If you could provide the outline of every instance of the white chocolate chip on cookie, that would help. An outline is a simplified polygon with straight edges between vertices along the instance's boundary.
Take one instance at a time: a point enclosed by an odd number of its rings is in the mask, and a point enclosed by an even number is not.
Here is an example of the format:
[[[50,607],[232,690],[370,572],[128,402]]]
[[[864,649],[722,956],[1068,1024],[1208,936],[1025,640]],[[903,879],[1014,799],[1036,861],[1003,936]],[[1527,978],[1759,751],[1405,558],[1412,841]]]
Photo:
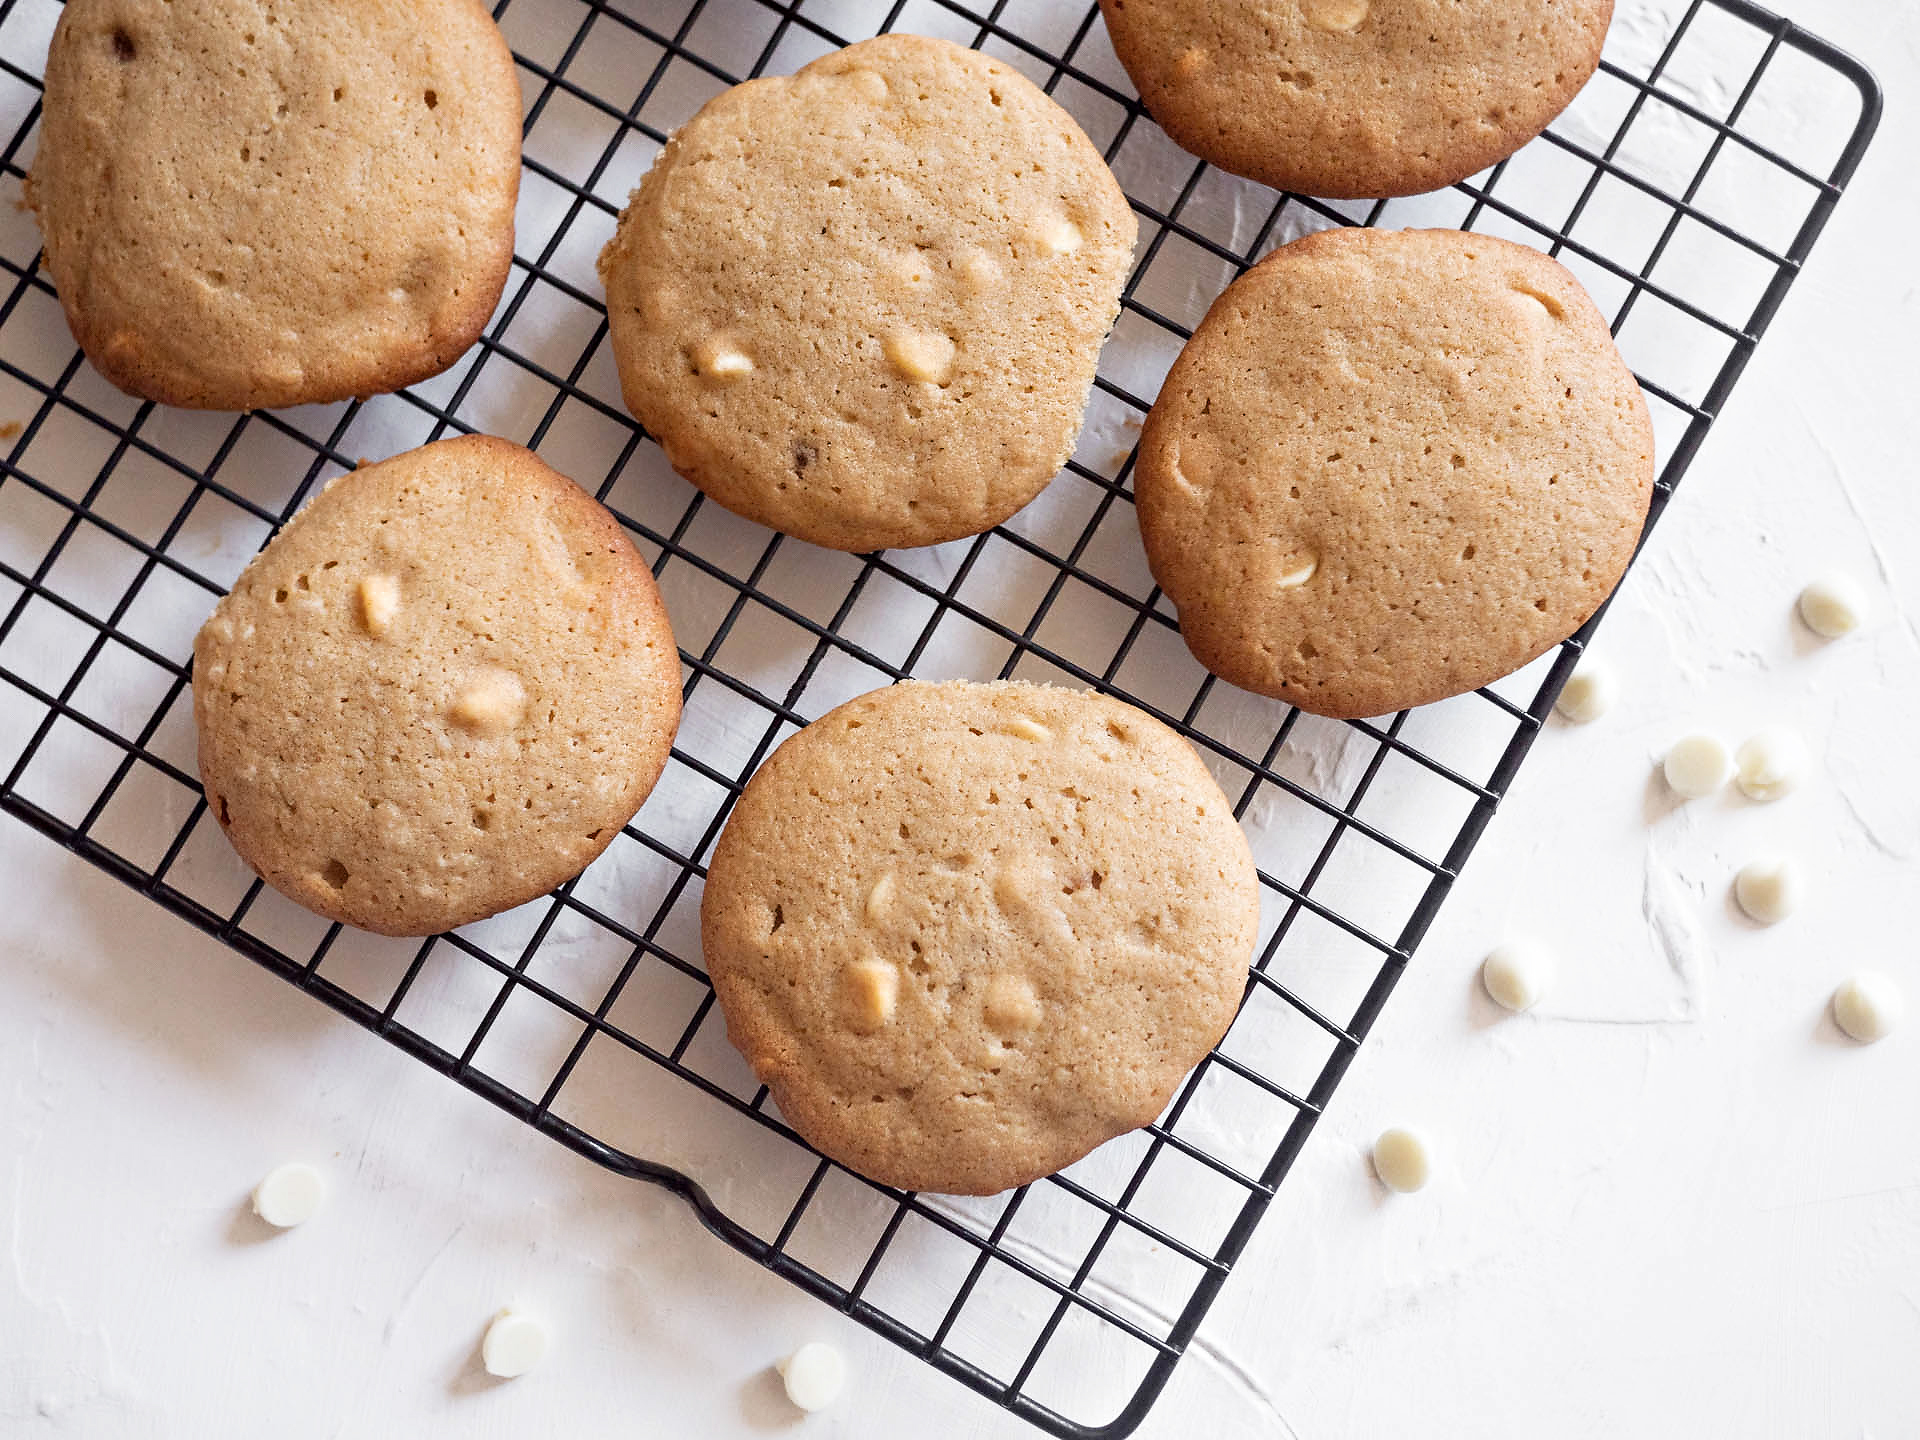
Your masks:
[[[1020,976],[1003,973],[994,976],[988,985],[984,1010],[985,1019],[992,1029],[1002,1034],[1033,1029],[1039,1022],[1041,1014],[1038,998],[1030,981]]]
[[[951,378],[957,347],[950,337],[934,332],[905,331],[892,334],[885,339],[883,346],[887,359],[896,370],[911,381],[944,386]]]
[[[1044,743],[1052,738],[1052,732],[1045,726],[1027,716],[1017,716],[1006,723],[1006,732],[1014,737],[1038,743]]]
[[[1286,590],[1298,588],[1312,580],[1319,567],[1319,557],[1308,551],[1285,567],[1276,577],[1275,584],[1278,589]]]
[[[527,698],[524,686],[518,676],[507,670],[489,669],[477,674],[459,694],[452,707],[451,717],[456,725],[477,735],[490,738],[505,734],[519,724],[525,713]]]
[[[375,638],[383,637],[390,628],[400,608],[400,588],[397,578],[386,574],[372,574],[361,578],[356,591],[358,619],[367,633]]]
[[[1315,30],[1331,33],[1349,33],[1357,29],[1366,19],[1370,10],[1369,0],[1304,0],[1302,8],[1307,24]]]
[[[691,357],[697,374],[704,379],[716,384],[730,384],[751,374],[755,368],[752,359],[737,345],[725,337],[713,336],[701,342],[693,349]]]
[[[1084,245],[1086,237],[1080,227],[1065,215],[1051,214],[1037,219],[1033,229],[1033,238],[1043,253],[1056,258],[1076,252]]]
[[[894,1016],[900,980],[897,967],[883,960],[864,960],[848,965],[842,974],[851,1026],[860,1033],[870,1033],[886,1025]]]
[[[875,923],[883,919],[889,910],[896,892],[897,884],[893,872],[889,871],[882,874],[869,891],[864,908],[865,917],[869,923]]]

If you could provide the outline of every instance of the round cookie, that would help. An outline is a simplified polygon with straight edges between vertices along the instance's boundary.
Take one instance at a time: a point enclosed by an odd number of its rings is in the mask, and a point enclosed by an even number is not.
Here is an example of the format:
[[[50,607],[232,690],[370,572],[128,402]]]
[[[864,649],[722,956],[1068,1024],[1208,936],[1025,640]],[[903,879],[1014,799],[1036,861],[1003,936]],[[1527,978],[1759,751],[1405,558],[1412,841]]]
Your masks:
[[[614,518],[590,496],[521,447],[487,437],[447,439],[335,478],[253,560],[201,630],[194,649],[194,706],[206,802],[240,854],[272,886],[323,916],[389,935],[429,935],[532,900],[578,872],[603,851],[644,800],[663,769],[680,714],[680,668],[653,574]]]
[[[932,544],[987,530],[1031,501],[1070,456],[1103,342],[1115,319],[1138,228],[1123,193],[1094,146],[1065,111],[1008,65],[941,40],[889,34],[821,58],[790,77],[758,79],[718,95],[671,138],[627,206],[600,260],[623,396],[679,472],[728,509],[809,542],[849,551]]]
[[[1565,108],[1597,68],[1614,0],[1100,0],[1114,48],[1155,120],[1178,145],[1225,169],[1286,190],[1328,197],[1381,197],[1423,193],[1461,180],[1513,154]]]
[[[1483,686],[1570,636],[1602,603],[1626,569],[1645,523],[1654,479],[1654,439],[1646,405],[1600,314],[1572,274],[1537,250],[1480,234],[1347,229],[1318,233],[1277,250],[1222,293],[1171,370],[1142,432],[1135,480],[1139,522],[1154,576],[1177,608],[1184,639],[1204,666],[1234,684],[1335,718],[1382,715]]]
[[[706,962],[733,1041],[768,1087],[786,1119],[817,1148],[874,1181],[910,1189],[985,1195],[1031,1181],[1156,1118],[1185,1076],[1224,1034],[1240,1002],[1259,923],[1258,882],[1248,844],[1204,763],[1178,735],[1132,707],[1091,693],[1015,683],[903,683],[850,701],[784,743],[745,787],[713,854],[701,911]]]
[[[513,58],[482,0],[272,0],[69,0],[52,39],[38,152],[25,192],[42,230],[46,261],[76,341],[106,378],[132,394],[169,404],[227,411],[326,402],[394,390],[443,371],[474,343],[497,303],[510,266],[520,159],[520,98]]]

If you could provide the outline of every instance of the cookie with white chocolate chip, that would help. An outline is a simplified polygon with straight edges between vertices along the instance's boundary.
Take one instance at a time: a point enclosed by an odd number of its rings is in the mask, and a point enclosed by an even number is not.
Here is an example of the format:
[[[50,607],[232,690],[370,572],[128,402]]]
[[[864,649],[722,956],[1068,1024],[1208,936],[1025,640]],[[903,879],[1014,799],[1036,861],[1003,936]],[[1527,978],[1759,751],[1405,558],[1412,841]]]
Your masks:
[[[174,405],[229,410],[328,402],[395,390],[444,371],[475,342],[501,294],[512,260],[522,109],[512,53],[482,0],[275,0],[69,0],[52,37],[38,150],[25,192],[43,231],[46,262],[76,341],[106,378],[132,394]]]
[[[728,509],[816,544],[854,551],[937,543],[989,529],[1031,501],[1071,454],[1102,344],[1115,319],[1138,228],[1124,196],[1098,152],[1068,113],[1006,63],[937,39],[889,34],[823,57],[791,76],[755,80],[718,95],[671,138],[629,203],[600,260],[623,396],[678,471]]]
[[[337,477],[250,563],[198,635],[194,659],[194,706],[206,803],[242,857],[271,885],[318,914],[384,934],[425,936],[537,898],[596,858],[638,809],[663,769],[680,714],[678,655],[652,574],[615,519],[590,496],[521,447],[487,437],[450,438]]]
[[[1104,1141],[1151,1121],[1234,1018],[1260,923],[1257,878],[1248,844],[1204,763],[1178,735],[1131,706],[1091,693],[1016,683],[904,683],[843,704],[783,744],[746,786],[714,851],[701,909],[705,958],[730,1034],[795,1129],[826,1154],[882,1184],[952,1193],[993,1194],[1068,1165]]]
[[[1654,437],[1645,401],[1594,304],[1568,270],[1534,249],[1475,233],[1344,229],[1316,234],[1278,249],[1220,296],[1171,370],[1142,432],[1136,476],[1137,513],[1153,574],[1176,607],[1187,645],[1205,667],[1236,685],[1336,718],[1381,715],[1477,688],[1521,666],[1579,629],[1618,583],[1643,529],[1654,482]]]
[[[1157,123],[1179,144],[1207,161],[1281,189],[1328,197],[1381,197],[1422,193],[1461,180],[1513,154],[1564,110],[1598,66],[1614,0],[1100,0],[1115,51]]]

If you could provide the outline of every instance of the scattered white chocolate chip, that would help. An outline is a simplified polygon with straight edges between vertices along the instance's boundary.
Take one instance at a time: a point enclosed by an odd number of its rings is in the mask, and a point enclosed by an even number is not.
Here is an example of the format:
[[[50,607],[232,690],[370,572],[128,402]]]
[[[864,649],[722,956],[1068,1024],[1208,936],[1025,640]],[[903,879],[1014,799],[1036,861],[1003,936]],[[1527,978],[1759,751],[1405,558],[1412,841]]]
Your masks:
[[[1431,1177],[1432,1163],[1431,1147],[1422,1133],[1406,1127],[1394,1127],[1383,1132],[1374,1143],[1372,1154],[1374,1168],[1381,1181],[1390,1189],[1400,1193],[1410,1193],[1423,1189]]]
[[[1905,1008],[1904,995],[1894,981],[1884,973],[1869,970],[1859,972],[1837,988],[1832,997],[1833,1018],[1840,1029],[1851,1038],[1862,1043],[1873,1043],[1891,1033],[1903,1020]]]
[[[988,985],[984,1007],[984,1015],[989,1027],[999,1033],[1031,1029],[1040,1022],[1041,1012],[1037,996],[1030,981],[1023,977],[1004,973],[994,975]]]
[[[1582,659],[1568,680],[1555,704],[1555,711],[1571,723],[1584,724],[1594,721],[1611,708],[1617,697],[1618,685],[1613,670],[1603,662],[1591,656]]]
[[[1281,572],[1276,578],[1276,587],[1283,590],[1297,588],[1308,583],[1317,572],[1319,561],[1318,556],[1308,551],[1289,568]]]
[[[1798,789],[1811,765],[1810,753],[1798,733],[1786,727],[1776,726],[1762,730],[1743,743],[1737,753],[1737,782],[1741,791],[1751,799],[1764,802],[1777,800]]]
[[[1314,29],[1331,33],[1345,33],[1357,29],[1368,16],[1370,9],[1369,0],[1304,0],[1302,8],[1307,24]]]
[[[998,262],[984,250],[974,249],[966,253],[959,262],[958,269],[963,280],[975,291],[986,291],[997,287],[1003,279],[1003,272]]]
[[[879,1029],[891,1020],[896,1006],[900,980],[897,967],[883,960],[864,960],[851,963],[844,972],[852,1021],[855,1028],[864,1033]]]
[[[1735,898],[1743,912],[1755,922],[1766,925],[1778,923],[1798,908],[1804,888],[1799,867],[1793,860],[1782,857],[1770,857],[1749,863],[1738,872],[1734,886]]]
[[[1038,221],[1034,230],[1034,236],[1040,247],[1046,254],[1057,257],[1073,253],[1082,247],[1086,238],[1080,227],[1070,219],[1062,215],[1050,215]]]
[[[1672,746],[1665,757],[1662,768],[1668,787],[1685,799],[1701,799],[1718,793],[1734,775],[1734,762],[1725,743],[1713,735],[1697,734],[1683,738]]]
[[[1864,623],[1869,603],[1865,590],[1848,575],[1836,573],[1821,577],[1808,584],[1798,598],[1798,612],[1809,629],[1823,638],[1836,639],[1851,633]]]
[[[950,337],[936,332],[907,331],[894,333],[886,337],[883,346],[886,358],[904,377],[916,382],[945,385],[951,377],[957,346]]]
[[[489,1326],[482,1343],[482,1361],[487,1373],[499,1378],[516,1378],[525,1374],[539,1364],[546,1354],[549,1338],[545,1324],[530,1315],[508,1308],[499,1312]]]
[[[251,1201],[254,1213],[267,1223],[278,1228],[289,1228],[306,1222],[318,1211],[325,1197],[325,1181],[316,1168],[304,1162],[290,1162],[277,1167],[261,1180],[252,1193]]]
[[[1543,947],[1530,941],[1510,941],[1497,947],[1487,955],[1481,968],[1481,981],[1488,995],[1503,1008],[1518,1013],[1531,1009],[1543,998],[1554,977],[1555,967],[1553,955]]]
[[[387,633],[400,607],[400,588],[397,578],[384,574],[365,575],[359,582],[357,589],[358,617],[362,626],[370,636],[378,638]]]
[[[838,1397],[845,1383],[845,1366],[843,1357],[836,1348],[821,1342],[808,1342],[777,1366],[790,1402],[798,1409],[810,1413],[826,1407]]]
[[[451,713],[455,724],[480,736],[495,737],[506,733],[517,725],[524,714],[526,703],[525,689],[518,677],[506,670],[492,669],[479,673],[456,698]]]
[[[896,888],[896,881],[892,871],[882,874],[870,890],[864,907],[866,919],[871,923],[882,919],[890,907]]]
[[[1007,722],[1006,732],[1014,737],[1038,743],[1043,743],[1051,739],[1052,733],[1048,727],[1026,716],[1017,716]]]
[[[696,373],[704,379],[720,384],[728,384],[743,378],[753,372],[754,366],[750,357],[736,345],[724,337],[714,336],[703,341],[695,347],[692,356]]]

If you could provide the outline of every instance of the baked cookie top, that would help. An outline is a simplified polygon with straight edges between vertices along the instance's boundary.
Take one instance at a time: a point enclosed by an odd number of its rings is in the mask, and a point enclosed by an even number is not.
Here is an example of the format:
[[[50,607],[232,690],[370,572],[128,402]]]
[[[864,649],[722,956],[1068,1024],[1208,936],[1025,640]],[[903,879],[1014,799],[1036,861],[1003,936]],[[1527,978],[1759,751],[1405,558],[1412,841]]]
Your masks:
[[[680,714],[680,667],[653,574],[614,518],[586,493],[519,446],[481,436],[441,441],[335,478],[249,565],[196,638],[193,681],[201,773],[209,807],[241,855],[273,886],[320,915],[385,934],[425,936],[534,899],[588,865],[638,809],[663,769]]]
[[[520,158],[520,99],[513,58],[482,0],[272,0],[69,0],[52,39],[38,152],[25,193],[39,218],[48,266],[76,340],[99,370],[125,391],[168,404],[230,410],[326,402],[398,389],[444,370],[475,341],[498,300],[510,265]]]
[[[1143,430],[1135,479],[1138,517],[1154,576],[1177,608],[1186,643],[1206,667],[1234,684],[1333,717],[1382,715],[1475,688],[1515,669],[1573,633],[1603,602],[1623,573],[1643,529],[1654,478],[1654,438],[1645,402],[1595,306],[1569,271],[1534,249],[1476,233],[1345,229],[1314,234],[1277,250],[1221,294],[1169,374]]]
[[[680,472],[728,509],[808,541],[850,551],[931,544],[987,530],[1033,499],[1070,456],[1103,341],[1115,319],[1138,227],[1117,182],[1073,117],[1007,64],[937,39],[888,34],[821,58],[790,77],[756,79],[717,96],[671,138],[629,203],[600,262],[625,400]]]
[[[1329,197],[1397,196],[1424,192],[1458,181],[1514,153],[1562,111],[1596,70],[1614,0],[1100,0],[1115,50],[1157,123],[1180,145],[1214,164],[1281,189]]]
[[[1242,994],[1259,922],[1258,882],[1248,844],[1204,763],[1178,735],[1132,707],[1094,694],[1014,683],[905,683],[865,695],[831,712],[783,744],[746,786],[715,849],[704,894],[701,931],[709,970],[733,1040],[771,1091],[787,1121],[820,1150],[879,1183],[952,1193],[991,1194],[1061,1169],[1106,1140],[1151,1121],[1231,1022]]]

